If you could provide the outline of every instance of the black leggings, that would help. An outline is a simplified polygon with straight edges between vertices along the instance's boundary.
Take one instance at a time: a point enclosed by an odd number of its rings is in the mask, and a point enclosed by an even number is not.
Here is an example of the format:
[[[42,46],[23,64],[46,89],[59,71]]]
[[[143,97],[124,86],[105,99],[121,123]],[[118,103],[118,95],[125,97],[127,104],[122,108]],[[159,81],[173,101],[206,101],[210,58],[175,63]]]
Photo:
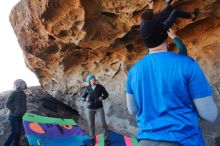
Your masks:
[[[20,146],[20,137],[22,129],[22,117],[9,116],[8,121],[9,119],[9,123],[11,130],[11,132],[7,140],[5,141],[4,146],[10,146],[10,145],[13,141],[13,146]]]
[[[191,19],[191,13],[182,11],[178,11],[174,9],[171,5],[166,6],[163,10],[162,10],[156,14],[154,16],[154,20],[162,23],[165,25],[166,29],[169,29],[172,25],[177,17],[181,18],[190,19]]]
[[[168,29],[171,27],[177,17],[181,18],[190,19],[191,19],[191,13],[180,11],[173,10],[171,14],[168,19],[164,22],[165,27]]]

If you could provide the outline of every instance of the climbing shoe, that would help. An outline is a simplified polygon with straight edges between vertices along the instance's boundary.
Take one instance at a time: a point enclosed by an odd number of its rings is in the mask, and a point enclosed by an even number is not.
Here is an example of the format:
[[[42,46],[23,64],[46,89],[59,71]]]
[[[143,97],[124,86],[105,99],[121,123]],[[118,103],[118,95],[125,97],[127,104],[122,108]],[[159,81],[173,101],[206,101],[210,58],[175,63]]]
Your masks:
[[[165,0],[165,3],[169,5],[171,4],[173,0]]]
[[[195,8],[192,14],[192,19],[194,22],[197,18],[200,12],[201,11],[197,8]]]

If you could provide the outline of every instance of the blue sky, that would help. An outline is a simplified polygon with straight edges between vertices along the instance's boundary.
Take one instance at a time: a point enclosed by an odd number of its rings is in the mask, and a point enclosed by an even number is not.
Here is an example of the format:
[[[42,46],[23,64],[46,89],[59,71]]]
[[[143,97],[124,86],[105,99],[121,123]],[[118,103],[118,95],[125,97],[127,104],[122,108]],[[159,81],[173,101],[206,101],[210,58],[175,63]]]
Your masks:
[[[18,0],[3,0],[1,1],[0,2],[0,20],[1,18],[0,25],[0,43],[1,41],[0,50],[0,92],[1,92],[13,89],[13,84],[14,80],[20,78],[25,80],[28,86],[40,85],[39,84],[38,80],[36,77],[26,66],[24,60],[22,51],[19,45],[15,34],[10,24],[9,20],[9,16],[11,9],[20,1]]]

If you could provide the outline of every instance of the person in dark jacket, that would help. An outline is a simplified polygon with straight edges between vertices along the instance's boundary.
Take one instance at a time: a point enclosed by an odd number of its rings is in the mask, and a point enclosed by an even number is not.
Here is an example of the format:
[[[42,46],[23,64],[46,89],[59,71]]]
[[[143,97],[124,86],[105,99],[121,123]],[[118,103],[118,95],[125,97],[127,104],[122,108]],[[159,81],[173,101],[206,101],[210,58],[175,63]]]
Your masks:
[[[85,100],[87,104],[87,114],[89,126],[89,133],[92,139],[93,146],[95,143],[95,115],[97,115],[101,121],[100,120],[103,129],[104,131],[104,139],[105,145],[109,145],[108,134],[108,129],[105,118],[104,110],[102,100],[105,100],[108,96],[109,95],[105,88],[101,85],[97,83],[94,75],[90,74],[87,78],[87,82],[90,84],[84,89],[82,96]]]
[[[26,111],[26,95],[24,92],[24,91],[27,87],[27,86],[24,80],[20,79],[17,79],[14,83],[14,87],[16,90],[11,93],[8,97],[6,101],[6,106],[9,110],[9,114],[8,118],[11,131],[10,135],[9,136],[6,141],[5,140],[4,146],[10,146],[10,145],[13,141],[13,146],[19,146],[20,141],[20,137],[22,128],[22,117]]]

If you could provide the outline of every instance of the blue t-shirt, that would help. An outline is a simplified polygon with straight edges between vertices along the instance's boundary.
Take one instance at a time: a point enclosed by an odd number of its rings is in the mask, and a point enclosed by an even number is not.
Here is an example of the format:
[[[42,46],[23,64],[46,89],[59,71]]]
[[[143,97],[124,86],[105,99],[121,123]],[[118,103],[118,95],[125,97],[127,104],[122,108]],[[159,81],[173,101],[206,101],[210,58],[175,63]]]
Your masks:
[[[139,129],[137,136],[138,139],[146,139],[170,141],[176,142],[186,146],[203,146],[205,145],[203,137],[199,126],[197,113],[193,103],[192,99],[205,97],[212,94],[212,89],[208,83],[198,63],[188,56],[180,55],[170,52],[162,52],[160,53],[150,54],[144,57],[129,70],[127,82],[126,92],[134,95],[136,101],[139,108],[139,111],[137,115],[137,122]]]

